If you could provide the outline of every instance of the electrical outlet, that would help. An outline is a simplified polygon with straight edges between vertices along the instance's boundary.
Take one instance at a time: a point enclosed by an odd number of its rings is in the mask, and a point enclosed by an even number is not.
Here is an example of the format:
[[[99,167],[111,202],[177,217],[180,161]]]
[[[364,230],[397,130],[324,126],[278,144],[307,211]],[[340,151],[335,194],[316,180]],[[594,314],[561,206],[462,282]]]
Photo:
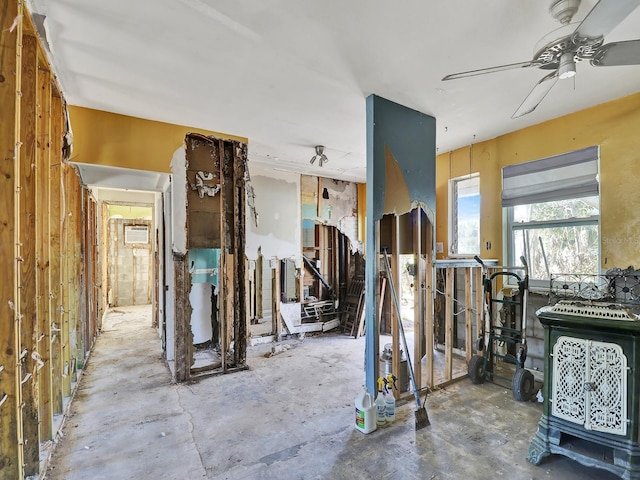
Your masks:
[[[436,242],[436,253],[443,253],[444,251],[443,246],[443,242]]]

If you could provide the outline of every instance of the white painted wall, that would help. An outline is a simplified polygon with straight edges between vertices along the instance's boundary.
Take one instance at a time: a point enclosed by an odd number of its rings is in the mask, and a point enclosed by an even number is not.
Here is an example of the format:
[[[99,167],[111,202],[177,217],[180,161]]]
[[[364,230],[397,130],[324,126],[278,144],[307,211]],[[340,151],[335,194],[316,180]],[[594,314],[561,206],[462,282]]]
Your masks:
[[[255,193],[255,204],[258,217],[258,226],[256,226],[251,210],[247,207],[246,230],[246,254],[249,259],[256,259],[258,254],[258,248],[262,247],[262,254],[267,260],[274,257],[300,259],[301,255],[300,175],[296,173],[278,171],[248,162],[252,185]]]
[[[357,214],[358,202],[358,192],[356,183],[323,178],[322,183],[323,188],[326,188],[329,195],[329,199],[323,199],[322,203],[324,207],[329,206],[330,210],[328,224],[337,227],[344,235],[348,237],[351,243],[352,250],[363,252],[364,245],[358,240],[358,218]]]
[[[164,208],[163,195],[160,193],[155,193],[154,216],[153,222],[154,222],[155,229],[154,242],[157,237],[157,244],[155,247],[158,253],[158,270],[157,274],[158,282],[156,286],[157,291],[156,295],[157,299],[158,323],[158,336],[162,337],[162,323],[165,312],[164,291],[163,278],[165,270],[165,259],[164,250],[165,240],[163,236],[163,212]],[[168,188],[168,181],[166,188]]]
[[[171,194],[172,202],[172,223],[173,227],[172,231],[171,244],[172,250],[177,253],[186,254],[187,250],[186,227],[186,206],[187,202],[186,197],[186,151],[184,147],[180,147],[175,151],[170,164],[172,173],[172,190]]]
[[[175,329],[174,314],[175,283],[173,263],[173,252],[171,247],[173,235],[172,196],[171,180],[164,193],[164,199],[165,225],[164,259],[166,271],[166,324],[165,328],[166,332],[165,343],[166,347],[165,356],[171,368],[175,359],[175,337],[174,333]]]

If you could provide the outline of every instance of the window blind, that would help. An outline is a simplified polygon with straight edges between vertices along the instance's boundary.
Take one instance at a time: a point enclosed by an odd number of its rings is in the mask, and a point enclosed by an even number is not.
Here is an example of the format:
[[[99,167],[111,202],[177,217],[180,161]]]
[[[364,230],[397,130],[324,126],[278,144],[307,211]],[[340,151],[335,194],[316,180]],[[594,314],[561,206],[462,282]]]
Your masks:
[[[525,204],[537,203],[596,195],[599,193],[598,174],[599,147],[595,146],[563,154],[514,165],[507,166],[502,168],[502,206],[507,207]]]

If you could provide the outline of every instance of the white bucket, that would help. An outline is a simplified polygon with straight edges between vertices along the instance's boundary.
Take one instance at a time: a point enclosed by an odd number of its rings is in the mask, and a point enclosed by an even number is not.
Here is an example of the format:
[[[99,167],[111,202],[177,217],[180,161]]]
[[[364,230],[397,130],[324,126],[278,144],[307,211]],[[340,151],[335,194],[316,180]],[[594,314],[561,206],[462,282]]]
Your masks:
[[[376,410],[373,396],[364,388],[355,400],[355,425],[358,430],[366,434],[376,430]]]

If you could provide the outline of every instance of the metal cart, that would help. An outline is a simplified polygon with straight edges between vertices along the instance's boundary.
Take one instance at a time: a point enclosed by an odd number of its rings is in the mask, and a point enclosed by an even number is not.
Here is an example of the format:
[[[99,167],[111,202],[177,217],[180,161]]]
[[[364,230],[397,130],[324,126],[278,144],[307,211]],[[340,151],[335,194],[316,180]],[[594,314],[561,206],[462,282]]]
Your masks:
[[[525,257],[520,257],[524,267],[491,267],[499,270],[489,275],[487,267],[477,255],[475,259],[482,265],[483,273],[483,320],[478,333],[478,338],[476,347],[478,351],[484,351],[484,355],[473,355],[468,365],[468,374],[473,384],[479,384],[487,380],[494,382],[498,379],[510,382],[514,398],[519,401],[526,401],[530,400],[534,392],[535,383],[533,374],[523,367],[527,356],[526,331],[527,304],[528,290],[528,267]],[[494,284],[497,279],[507,280],[509,278],[516,281],[518,288],[517,294],[511,299],[502,299],[494,297]],[[506,325],[499,321],[497,314],[498,308],[493,308],[498,304],[515,306],[516,314],[520,318]],[[515,373],[507,378],[508,369],[496,369],[496,360],[501,360],[505,363],[515,364]],[[524,270],[524,275],[517,274],[512,270]]]

